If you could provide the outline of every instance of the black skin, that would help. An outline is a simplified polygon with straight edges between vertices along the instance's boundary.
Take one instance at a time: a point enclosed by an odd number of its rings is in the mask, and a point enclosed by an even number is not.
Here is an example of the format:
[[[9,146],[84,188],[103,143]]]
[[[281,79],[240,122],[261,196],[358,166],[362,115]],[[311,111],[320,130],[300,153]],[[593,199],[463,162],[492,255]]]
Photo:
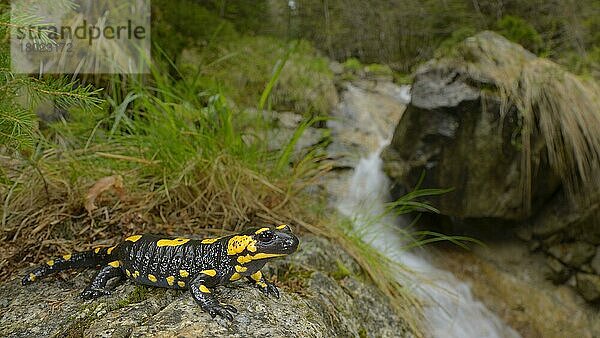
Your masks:
[[[131,278],[135,283],[167,288],[188,289],[197,303],[214,318],[216,314],[230,320],[237,311],[233,306],[220,303],[210,290],[219,285],[225,285],[244,276],[266,294],[279,297],[278,288],[266,280],[260,271],[267,261],[273,258],[290,254],[296,251],[299,241],[286,224],[276,227],[265,227],[246,231],[240,234],[214,239],[196,240],[184,238],[170,238],[153,235],[132,236],[116,246],[109,248],[98,248],[94,250],[65,256],[50,261],[36,268],[23,278],[22,284],[27,285],[48,275],[67,269],[101,266],[101,270],[80,295],[85,299],[93,299],[110,294],[106,287],[108,281],[114,278]]]

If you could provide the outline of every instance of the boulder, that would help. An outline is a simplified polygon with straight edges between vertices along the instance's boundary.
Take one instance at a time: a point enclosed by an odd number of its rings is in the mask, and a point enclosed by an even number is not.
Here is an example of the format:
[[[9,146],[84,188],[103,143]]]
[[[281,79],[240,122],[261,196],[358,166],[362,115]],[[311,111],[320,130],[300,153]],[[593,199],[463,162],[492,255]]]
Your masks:
[[[593,270],[596,274],[600,275],[600,246],[596,248],[596,253],[591,262],[590,265]]]
[[[413,189],[423,174],[424,178],[421,188],[451,188],[455,190],[432,200],[433,204],[442,214],[462,219],[477,218],[493,218],[505,220],[523,220],[531,216],[536,207],[550,198],[560,185],[560,180],[550,167],[543,139],[534,135],[531,141],[530,154],[532,190],[530,194],[524,193],[525,173],[523,167],[525,153],[519,136],[522,125],[522,114],[514,107],[506,108],[499,89],[501,81],[497,75],[514,65],[536,60],[536,56],[521,47],[492,32],[483,32],[461,43],[459,55],[429,61],[417,70],[412,87],[412,99],[396,128],[391,144],[383,151],[384,167],[388,175],[406,189]],[[487,68],[478,69],[472,67],[481,60],[485,60]]]
[[[236,307],[239,311],[232,322],[219,318],[213,319],[199,308],[188,293],[183,291],[137,286],[128,281],[116,286],[111,295],[91,301],[83,301],[78,295],[95,273],[90,270],[79,272],[65,272],[56,277],[49,277],[26,287],[21,286],[18,275],[0,284],[0,336],[5,337],[204,337],[334,337],[413,337],[405,321],[395,313],[386,298],[371,284],[365,281],[357,264],[343,251],[328,241],[314,236],[303,236],[300,250],[294,255],[268,263],[268,275],[276,277],[281,295],[280,299],[265,296],[253,286],[240,282],[215,289],[221,300]]]
[[[591,274],[581,273],[576,274],[576,286],[583,298],[590,302],[596,302],[600,301],[600,276],[595,275]]]
[[[399,86],[389,81],[373,81],[363,79],[343,84],[340,102],[332,112],[331,117],[327,122],[327,126],[331,131],[331,142],[327,148],[328,157],[332,160],[335,168],[354,168],[360,159],[378,150],[391,136],[391,131],[400,119],[409,99],[409,86]]]
[[[578,241],[579,242],[566,243],[562,243],[551,246],[547,250],[551,255],[565,264],[572,267],[577,268],[589,261],[594,255],[595,251],[595,247],[589,243]]]

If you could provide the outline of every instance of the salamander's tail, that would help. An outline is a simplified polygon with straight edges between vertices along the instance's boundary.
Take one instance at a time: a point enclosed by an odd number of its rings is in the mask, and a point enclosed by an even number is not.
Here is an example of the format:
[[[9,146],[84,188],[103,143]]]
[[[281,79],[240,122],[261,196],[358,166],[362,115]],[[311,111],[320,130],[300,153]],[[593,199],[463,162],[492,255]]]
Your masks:
[[[22,279],[22,285],[28,285],[39,279],[43,278],[51,274],[65,270],[77,268],[93,267],[107,263],[110,259],[112,251],[115,247],[108,248],[97,248],[93,250],[79,253],[65,255],[60,258],[53,259],[48,261],[44,264],[40,265],[34,269]]]

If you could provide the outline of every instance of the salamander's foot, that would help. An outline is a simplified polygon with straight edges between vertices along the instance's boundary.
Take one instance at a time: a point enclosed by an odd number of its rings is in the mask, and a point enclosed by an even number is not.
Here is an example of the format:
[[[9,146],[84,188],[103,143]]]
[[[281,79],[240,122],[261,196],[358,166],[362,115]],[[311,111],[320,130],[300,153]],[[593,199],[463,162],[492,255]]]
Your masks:
[[[262,283],[257,283],[257,285],[262,292],[266,295],[268,296],[272,296],[276,298],[279,298],[279,293],[278,289],[274,284],[270,282],[264,281],[265,286],[259,284],[261,284]]]
[[[226,304],[218,304],[220,305],[215,305],[207,306],[203,309],[210,314],[212,318],[214,318],[218,315],[222,317],[231,321],[233,320],[233,314],[237,313],[237,309],[234,307],[230,305]]]

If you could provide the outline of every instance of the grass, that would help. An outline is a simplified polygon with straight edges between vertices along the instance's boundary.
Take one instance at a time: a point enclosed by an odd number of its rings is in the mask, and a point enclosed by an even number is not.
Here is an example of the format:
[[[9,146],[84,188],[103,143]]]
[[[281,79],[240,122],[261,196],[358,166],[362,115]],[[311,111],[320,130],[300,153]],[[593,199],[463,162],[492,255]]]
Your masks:
[[[577,76],[566,71],[560,66],[549,60],[542,58],[521,58],[505,54],[511,52],[507,49],[491,48],[486,40],[476,36],[458,45],[454,57],[467,65],[466,70],[476,78],[494,79],[496,86],[495,90],[502,99],[502,114],[506,115],[512,106],[516,107],[522,116],[522,125],[520,133],[524,155],[522,159],[522,183],[524,200],[531,204],[532,161],[540,161],[532,157],[532,150],[535,145],[533,140],[540,136],[546,147],[551,167],[561,178],[567,194],[578,207],[585,208],[598,198],[600,183],[598,176],[600,169],[600,104],[600,86],[592,80]]]

